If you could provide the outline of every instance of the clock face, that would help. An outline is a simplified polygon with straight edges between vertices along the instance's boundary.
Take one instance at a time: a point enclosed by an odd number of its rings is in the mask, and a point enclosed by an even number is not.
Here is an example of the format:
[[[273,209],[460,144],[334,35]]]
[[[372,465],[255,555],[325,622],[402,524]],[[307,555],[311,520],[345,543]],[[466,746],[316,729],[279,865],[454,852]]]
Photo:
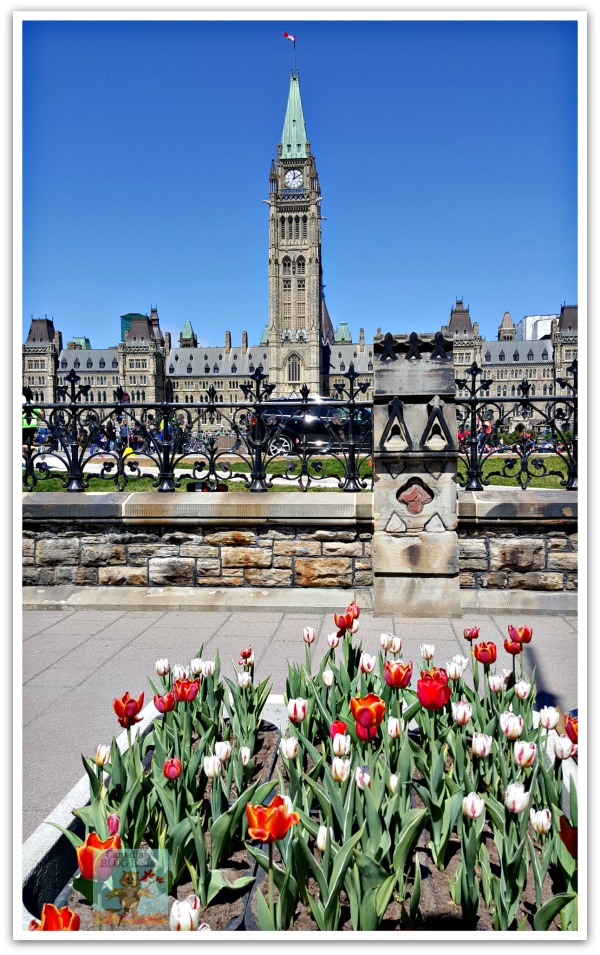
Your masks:
[[[284,179],[285,184],[288,188],[299,189],[303,183],[303,175],[301,171],[296,169],[291,169],[286,172]]]

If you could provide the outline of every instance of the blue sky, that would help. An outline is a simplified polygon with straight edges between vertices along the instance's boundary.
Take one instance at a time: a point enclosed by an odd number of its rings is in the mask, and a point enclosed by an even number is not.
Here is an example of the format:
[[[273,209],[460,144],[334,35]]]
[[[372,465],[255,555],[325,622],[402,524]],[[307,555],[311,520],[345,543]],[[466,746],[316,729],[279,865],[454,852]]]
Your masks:
[[[121,314],[158,307],[162,328],[177,338],[189,318],[202,344],[221,344],[227,328],[238,342],[243,328],[256,343],[267,320],[267,176],[282,130],[293,50],[282,31],[297,35],[297,62],[307,131],[317,163],[323,197],[323,263],[326,300],[334,325],[346,320],[356,340],[362,326],[369,341],[379,326],[385,331],[434,331],[446,322],[455,299],[462,296],[485,337],[494,338],[505,310],[517,321],[524,315],[551,313],[577,301],[577,23],[561,21],[294,21],[281,21],[28,21],[23,28],[23,337],[32,315],[52,317],[65,342],[85,334],[95,348],[118,344]]]

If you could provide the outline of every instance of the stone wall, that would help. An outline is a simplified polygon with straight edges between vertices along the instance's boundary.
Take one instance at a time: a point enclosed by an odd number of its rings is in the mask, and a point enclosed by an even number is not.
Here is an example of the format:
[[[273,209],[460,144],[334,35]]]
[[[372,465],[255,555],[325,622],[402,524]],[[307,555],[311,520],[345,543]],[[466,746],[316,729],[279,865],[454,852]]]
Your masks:
[[[577,591],[578,534],[577,525],[577,495],[570,492],[527,490],[509,495],[506,488],[490,489],[480,492],[463,492],[459,502],[459,560],[461,589],[485,590],[538,591],[542,592]]]
[[[24,495],[23,556],[23,584],[31,586],[73,585],[77,586],[307,588],[362,588],[372,586],[373,503],[370,494],[312,494],[308,493],[200,495],[121,493],[70,495],[37,493]],[[458,543],[461,592],[509,591],[570,592],[577,591],[577,496],[571,492],[499,489],[458,494]]]
[[[23,535],[23,584],[43,586],[70,584],[78,586],[201,587],[300,588],[319,587],[351,588],[372,586],[372,522],[370,516],[370,500],[359,503],[355,494],[327,495],[327,505],[320,496],[290,493],[275,495],[228,494],[226,507],[217,497],[137,494],[72,496],[32,495],[26,498]],[[69,516],[55,513],[68,503]]]

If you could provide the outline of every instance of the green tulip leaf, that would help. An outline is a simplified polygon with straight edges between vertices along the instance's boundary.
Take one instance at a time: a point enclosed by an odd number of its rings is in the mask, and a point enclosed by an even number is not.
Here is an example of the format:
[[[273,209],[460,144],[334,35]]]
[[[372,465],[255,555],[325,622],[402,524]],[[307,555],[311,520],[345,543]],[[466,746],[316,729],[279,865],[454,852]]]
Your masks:
[[[570,902],[577,898],[576,893],[561,893],[554,896],[539,909],[534,917],[534,931],[547,931],[550,925],[558,913]]]

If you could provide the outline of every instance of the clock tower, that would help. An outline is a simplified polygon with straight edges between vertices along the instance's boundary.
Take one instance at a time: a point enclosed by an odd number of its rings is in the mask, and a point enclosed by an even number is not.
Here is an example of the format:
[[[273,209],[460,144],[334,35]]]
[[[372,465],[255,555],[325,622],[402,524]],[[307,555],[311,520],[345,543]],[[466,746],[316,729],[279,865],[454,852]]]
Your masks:
[[[298,73],[292,71],[282,136],[277,151],[277,161],[272,160],[269,181],[269,380],[276,385],[275,395],[288,396],[306,383],[314,395],[322,393],[323,374],[321,357],[323,340],[323,315],[326,311],[322,302],[320,189],[315,160],[307,137],[300,94]],[[331,323],[327,320],[326,336],[329,341],[332,334]]]

